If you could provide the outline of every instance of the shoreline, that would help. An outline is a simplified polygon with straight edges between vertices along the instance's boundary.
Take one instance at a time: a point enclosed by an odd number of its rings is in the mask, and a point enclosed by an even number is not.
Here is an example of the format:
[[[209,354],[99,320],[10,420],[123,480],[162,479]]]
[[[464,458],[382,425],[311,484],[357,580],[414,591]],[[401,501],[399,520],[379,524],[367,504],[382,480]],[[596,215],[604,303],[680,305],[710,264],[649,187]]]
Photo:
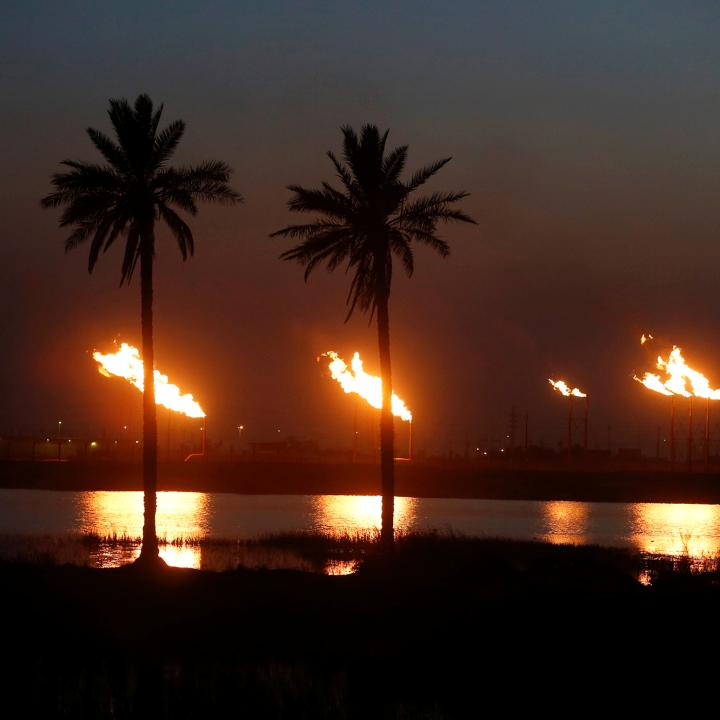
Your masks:
[[[131,712],[107,712],[106,707],[131,708],[141,703],[166,708],[155,717],[237,717],[240,697],[244,717],[378,718],[446,720],[477,715],[479,677],[483,703],[501,706],[518,687],[530,688],[533,703],[562,679],[597,695],[599,687],[615,706],[657,679],[657,658],[694,657],[717,641],[718,631],[713,619],[718,597],[716,565],[698,574],[682,563],[657,562],[647,587],[636,579],[637,561],[632,554],[616,550],[501,541],[416,537],[400,542],[392,561],[370,555],[354,575],[330,576],[291,570],[239,569],[221,573],[173,568],[151,575],[134,566],[100,569],[48,564],[0,563],[11,622],[5,636],[5,703],[15,699],[37,717],[78,717],[134,716]],[[700,622],[703,632],[667,632],[676,617]],[[608,658],[612,658],[612,682],[608,682]]]
[[[720,503],[720,474],[652,468],[620,468],[584,466],[506,466],[442,465],[399,463],[396,467],[396,496],[425,498],[603,502]],[[375,464],[344,464],[277,462],[229,462],[211,461],[191,463],[160,463],[159,468],[158,490],[228,493],[254,495],[380,495],[379,472]],[[141,467],[138,463],[69,461],[62,462],[0,461],[0,489],[36,489],[61,491],[142,490]]]

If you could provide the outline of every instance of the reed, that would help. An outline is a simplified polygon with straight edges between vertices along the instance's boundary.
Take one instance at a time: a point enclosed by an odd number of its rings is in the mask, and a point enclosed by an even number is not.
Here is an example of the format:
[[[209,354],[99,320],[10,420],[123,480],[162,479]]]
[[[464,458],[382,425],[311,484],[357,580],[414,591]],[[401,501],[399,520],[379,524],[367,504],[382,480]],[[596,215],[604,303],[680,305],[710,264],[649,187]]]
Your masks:
[[[641,552],[636,550],[594,546],[561,545],[494,538],[469,537],[452,531],[398,532],[393,566],[406,575],[435,573],[441,577],[447,573],[491,576],[499,572],[521,571],[532,574],[590,574],[612,571],[646,585],[686,582],[718,584],[720,580],[720,558],[716,556],[692,556],[686,552],[676,556]],[[367,573],[380,572],[385,561],[379,553],[379,531],[297,531],[268,534],[253,538],[224,538],[200,536],[160,536],[160,549],[193,550],[199,569],[218,572],[247,568],[289,569],[328,574]],[[89,532],[59,535],[0,534],[0,561],[42,565],[115,566],[131,562],[139,551],[142,538],[124,533],[101,534]]]

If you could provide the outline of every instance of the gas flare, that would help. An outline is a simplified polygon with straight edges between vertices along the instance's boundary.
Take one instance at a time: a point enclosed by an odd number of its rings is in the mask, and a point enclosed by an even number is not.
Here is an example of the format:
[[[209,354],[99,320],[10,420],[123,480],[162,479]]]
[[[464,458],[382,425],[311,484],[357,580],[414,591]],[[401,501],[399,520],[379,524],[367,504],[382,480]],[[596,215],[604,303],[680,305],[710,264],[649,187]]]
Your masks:
[[[362,361],[356,351],[351,362],[351,370],[347,365],[334,351],[328,351],[319,357],[329,359],[328,365],[332,378],[339,382],[345,393],[357,393],[373,407],[381,410],[382,404],[382,385],[381,378],[367,374],[364,370]],[[404,402],[393,392],[392,397],[392,414],[408,422],[412,421],[412,414]]]
[[[122,343],[117,353],[103,354],[97,351],[93,353],[93,359],[99,363],[98,371],[103,375],[109,377],[115,376],[124,378],[140,391],[144,391],[143,361],[137,348],[126,343]],[[204,418],[205,414],[198,403],[190,393],[183,394],[176,385],[170,384],[167,376],[155,369],[154,374],[156,404],[193,418]]]
[[[688,366],[682,354],[681,347],[674,346],[667,360],[658,355],[656,367],[664,372],[667,377],[663,380],[659,374],[647,372],[640,378],[634,375],[634,379],[649,389],[667,396],[676,395],[684,397],[696,397],[715,400],[720,400],[720,389],[712,389],[708,380],[704,375]]]
[[[555,381],[549,378],[548,381],[553,387],[554,389],[558,391],[563,395],[568,397],[571,396],[575,397],[584,398],[588,395],[577,388],[570,389],[566,383],[562,380]]]

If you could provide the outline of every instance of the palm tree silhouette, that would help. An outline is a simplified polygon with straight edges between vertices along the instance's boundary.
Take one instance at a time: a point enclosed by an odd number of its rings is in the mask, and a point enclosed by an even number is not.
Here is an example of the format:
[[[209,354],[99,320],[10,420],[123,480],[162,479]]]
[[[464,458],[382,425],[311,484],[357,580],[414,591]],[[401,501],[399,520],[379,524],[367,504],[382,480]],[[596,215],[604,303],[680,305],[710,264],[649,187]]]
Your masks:
[[[347,298],[348,311],[345,321],[349,320],[356,308],[377,318],[379,353],[382,383],[381,438],[381,475],[382,497],[381,543],[387,550],[393,546],[394,486],[394,432],[391,405],[392,386],[389,317],[389,304],[394,254],[398,257],[407,275],[411,276],[414,269],[413,242],[427,245],[446,258],[451,249],[436,233],[437,223],[455,221],[474,223],[473,219],[453,206],[468,195],[464,192],[437,192],[411,200],[410,195],[439,171],[451,158],[444,158],[413,173],[407,183],[400,180],[407,158],[407,146],[401,146],[385,153],[388,131],[382,134],[375,125],[363,125],[359,138],[351,127],[343,127],[343,157],[341,162],[331,151],[327,153],[335,168],[342,191],[323,181],[321,189],[308,189],[295,185],[287,188],[294,194],[287,204],[290,210],[317,214],[309,224],[291,225],[271,234],[302,241],[282,254],[280,259],[296,261],[305,266],[305,280],[317,266],[324,264],[330,272],[343,265],[354,272]]]
[[[101,251],[105,252],[120,237],[125,239],[120,285],[131,280],[138,258],[140,263],[142,346],[144,370],[143,421],[143,471],[144,505],[143,541],[139,562],[150,566],[160,564],[155,518],[157,482],[157,428],[154,381],[153,314],[153,263],[155,255],[155,222],[163,220],[176,240],[184,260],[194,252],[193,232],[174,208],[196,215],[198,201],[228,203],[240,202],[242,197],[227,184],[232,171],[224,162],[208,161],[195,166],[174,168],[167,165],[184,134],[185,123],[177,119],[158,131],[163,106],[154,109],[151,98],[142,93],[132,107],[126,99],[110,100],[108,112],[117,141],[95,129],[87,128],[87,134],[107,163],[100,164],[68,160],[61,162],[70,170],[52,175],[53,192],[41,200],[44,208],[65,207],[59,226],[73,228],[65,243],[67,252],[90,240],[88,271],[93,271]]]

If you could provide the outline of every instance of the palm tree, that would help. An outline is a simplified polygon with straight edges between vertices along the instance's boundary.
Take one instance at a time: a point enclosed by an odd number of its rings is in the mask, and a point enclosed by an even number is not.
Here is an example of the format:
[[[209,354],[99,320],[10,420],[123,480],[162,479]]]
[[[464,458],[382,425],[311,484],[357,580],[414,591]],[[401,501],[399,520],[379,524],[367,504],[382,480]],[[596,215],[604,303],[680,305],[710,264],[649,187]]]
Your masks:
[[[71,169],[52,175],[53,192],[41,200],[44,208],[65,207],[59,225],[73,229],[65,242],[66,252],[90,240],[88,271],[93,271],[101,251],[105,252],[119,237],[125,240],[120,285],[130,282],[138,260],[140,265],[142,345],[144,368],[143,427],[143,471],[144,505],[143,542],[139,562],[151,566],[162,564],[159,555],[155,521],[157,481],[157,427],[154,382],[153,313],[153,263],[155,255],[155,223],[162,220],[174,237],[184,260],[194,252],[193,232],[175,209],[196,215],[198,201],[232,203],[241,202],[241,197],[228,184],[232,170],[223,162],[209,161],[190,167],[169,167],[168,163],[184,134],[185,123],[177,119],[162,129],[158,129],[163,107],[154,108],[151,98],[144,94],[138,97],[132,107],[126,99],[110,100],[108,113],[115,135],[115,140],[93,128],[86,129],[88,136],[105,161],[104,165],[66,159],[61,163]]]
[[[309,224],[290,225],[272,234],[301,242],[281,255],[281,259],[296,261],[305,266],[305,280],[318,265],[325,265],[330,272],[344,264],[353,274],[347,299],[348,312],[345,321],[349,320],[356,308],[377,318],[379,352],[382,386],[382,406],[380,423],[382,504],[381,541],[386,550],[393,548],[394,482],[394,433],[391,400],[392,389],[389,314],[389,302],[394,256],[398,257],[407,275],[411,276],[414,269],[413,244],[427,245],[446,258],[451,249],[436,233],[438,223],[454,221],[474,223],[473,219],[453,206],[468,195],[464,192],[437,192],[412,199],[411,195],[449,162],[450,158],[437,161],[417,171],[406,181],[401,180],[407,156],[407,146],[400,146],[386,153],[387,130],[383,135],[375,125],[364,125],[359,136],[351,127],[343,127],[343,160],[328,152],[342,187],[341,191],[324,181],[320,189],[308,189],[295,185],[288,188],[293,194],[288,203],[289,210],[316,214]]]

